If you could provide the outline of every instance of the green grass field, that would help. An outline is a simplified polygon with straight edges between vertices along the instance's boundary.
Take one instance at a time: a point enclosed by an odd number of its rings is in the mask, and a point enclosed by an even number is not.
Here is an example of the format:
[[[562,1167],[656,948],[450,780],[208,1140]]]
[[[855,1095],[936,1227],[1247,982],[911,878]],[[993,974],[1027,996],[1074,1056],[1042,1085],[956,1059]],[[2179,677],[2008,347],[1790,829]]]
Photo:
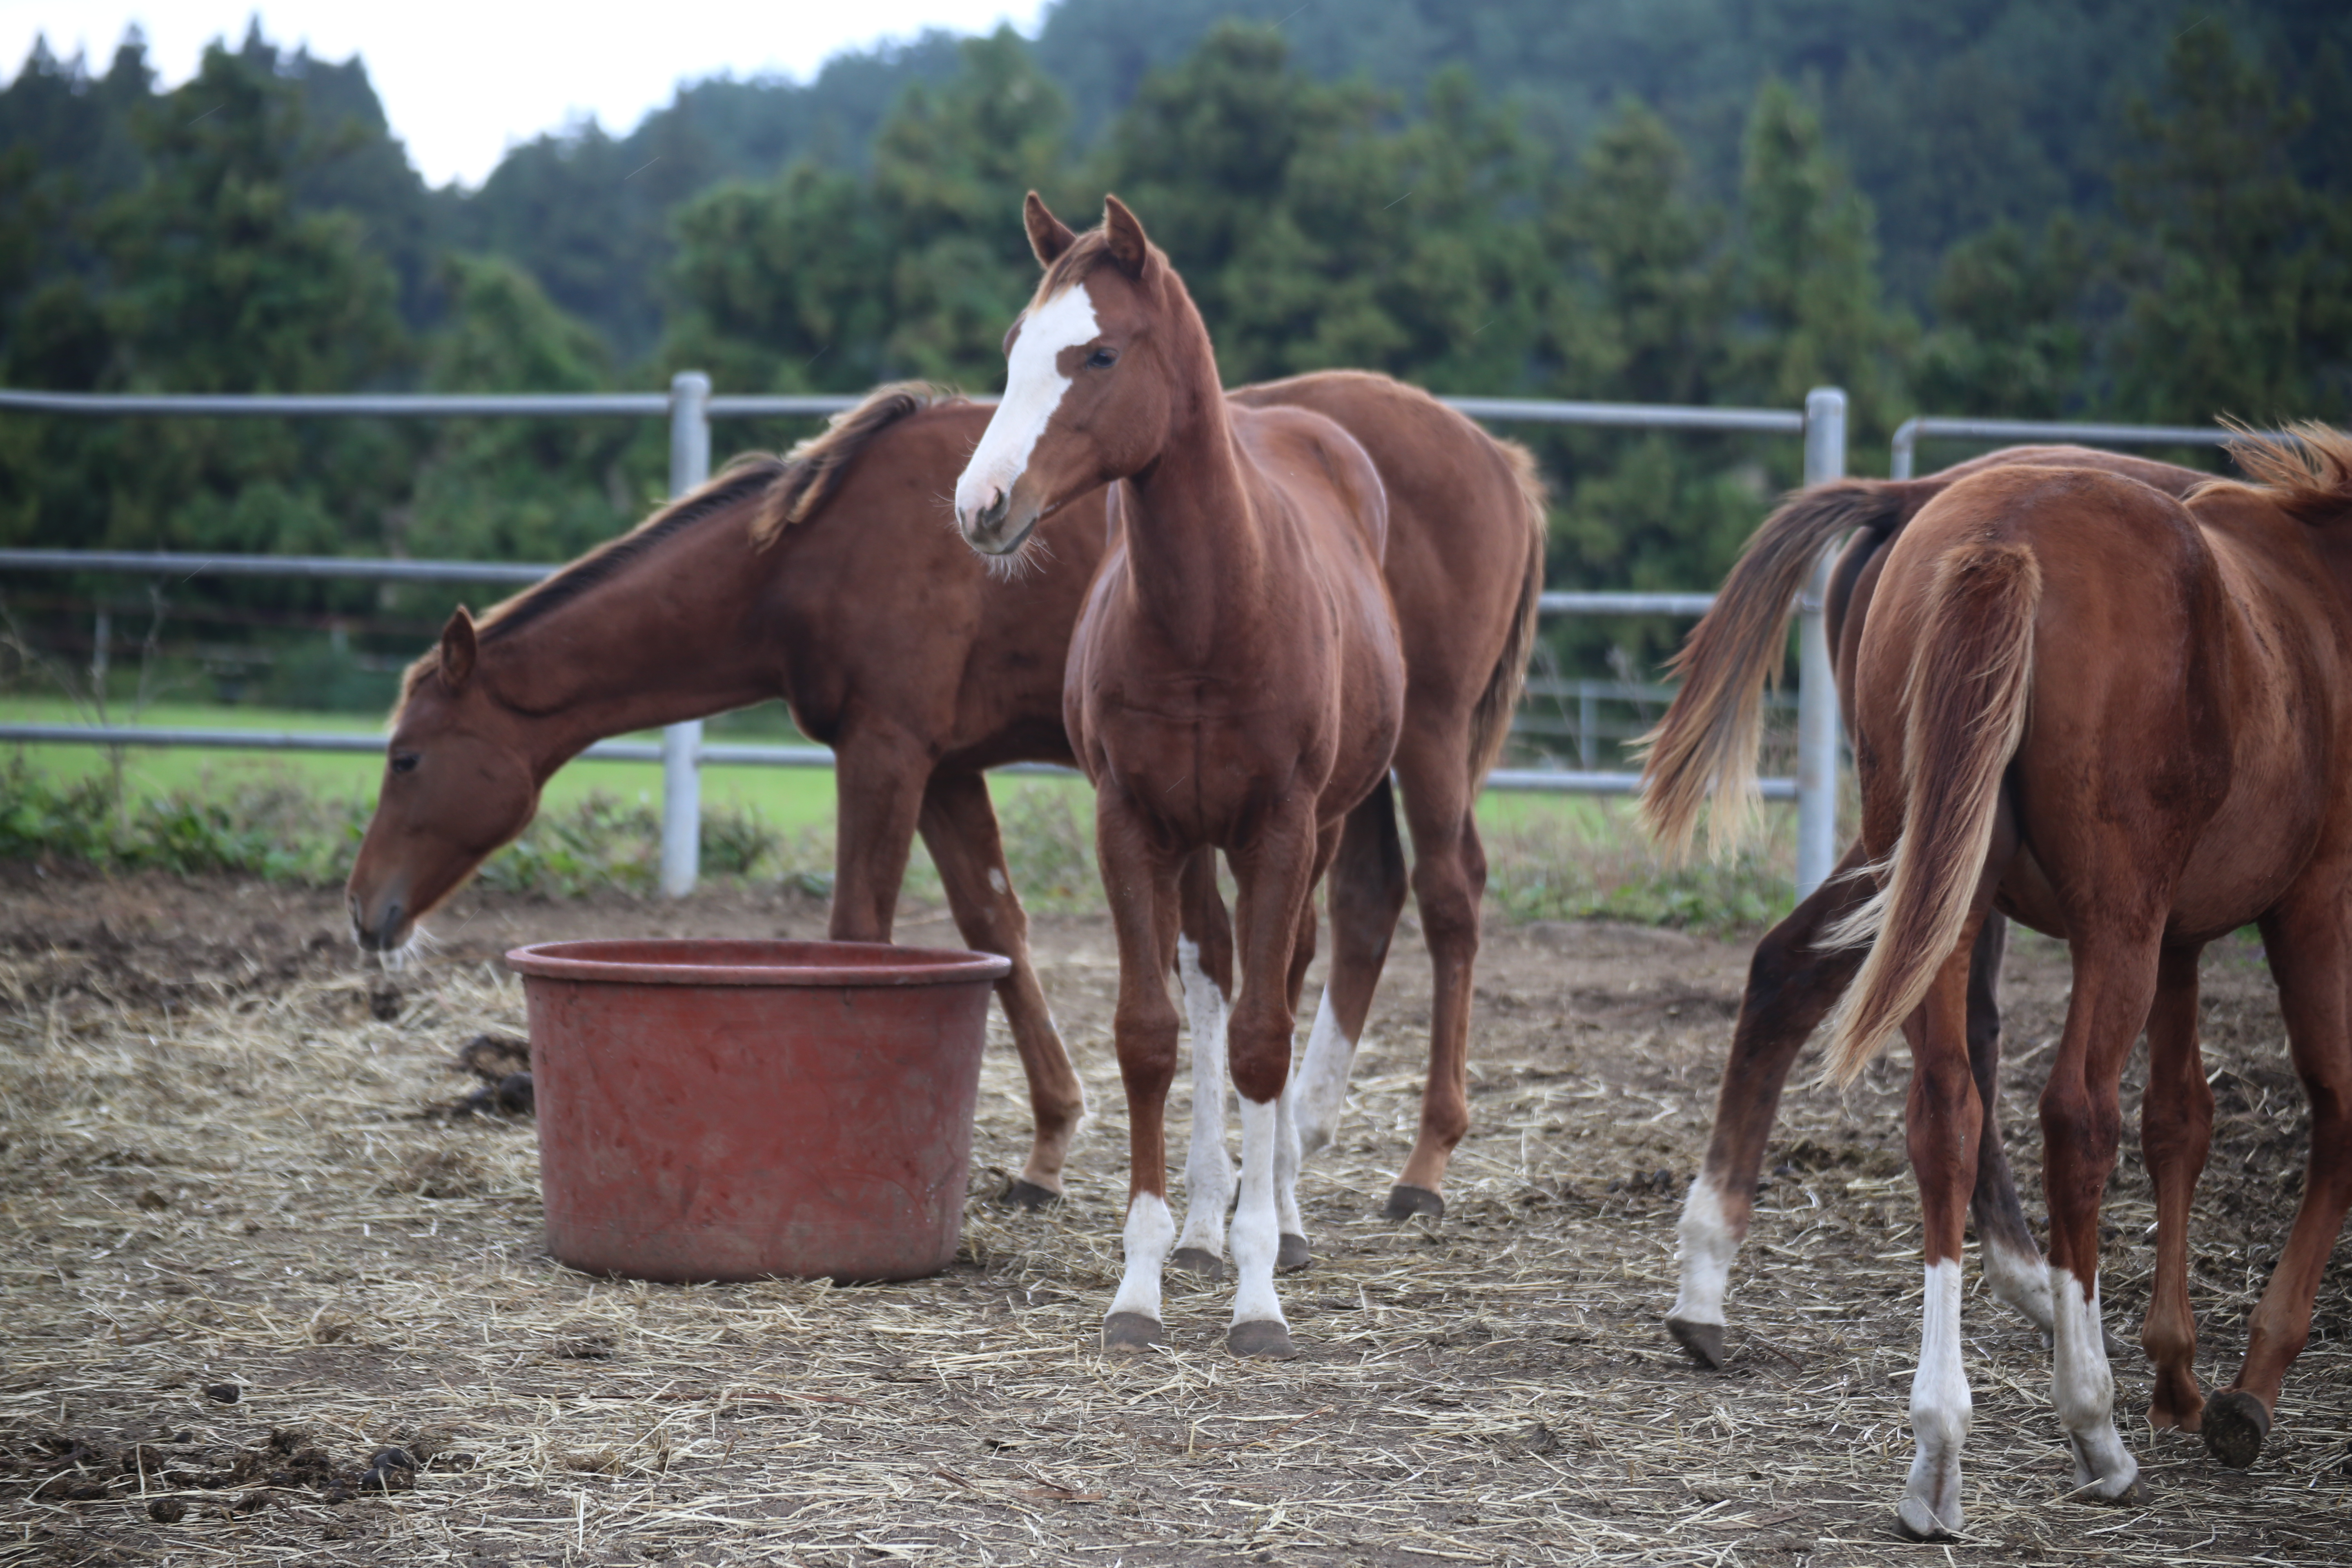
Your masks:
[[[0,785],[42,800],[18,814],[14,852],[78,852],[132,864],[243,868],[314,879],[340,878],[352,836],[372,807],[381,763],[372,756],[131,747],[122,752],[122,802],[91,815],[114,762],[109,750],[86,745],[0,745]],[[1722,930],[1752,929],[1778,917],[1790,903],[1794,814],[1783,806],[1766,811],[1754,848],[1727,864],[1666,868],[1651,852],[1626,799],[1490,793],[1478,807],[1490,865],[1489,893],[1507,913],[1523,919],[1597,916]],[[649,885],[662,785],[658,764],[576,761],[551,780],[534,828],[483,873],[493,881],[562,892],[608,879]],[[830,769],[715,766],[703,770],[705,863],[713,875],[790,879],[821,890],[833,861],[834,778]],[[1091,796],[1082,780],[999,776],[992,780],[1015,886],[1038,909],[1090,909],[1100,905],[1091,861]],[[340,714],[180,703],[150,706],[136,721],[152,726],[378,734],[381,722]],[[63,700],[0,695],[0,721],[75,723],[88,717]],[[782,738],[782,725],[766,716],[726,725],[728,738]],[[936,877],[918,844],[908,889],[917,898],[936,896]]]

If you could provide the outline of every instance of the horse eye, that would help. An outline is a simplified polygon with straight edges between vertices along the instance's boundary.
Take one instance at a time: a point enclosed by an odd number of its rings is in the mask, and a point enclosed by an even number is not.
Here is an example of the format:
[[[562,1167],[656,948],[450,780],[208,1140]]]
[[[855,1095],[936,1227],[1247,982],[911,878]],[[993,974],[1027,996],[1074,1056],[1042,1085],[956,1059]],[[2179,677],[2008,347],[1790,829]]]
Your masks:
[[[404,774],[414,772],[420,761],[419,754],[413,752],[402,752],[394,754],[390,760],[390,771],[396,774]]]
[[[1086,363],[1087,367],[1097,369],[1108,369],[1117,363],[1119,354],[1116,349],[1106,346],[1095,350]]]

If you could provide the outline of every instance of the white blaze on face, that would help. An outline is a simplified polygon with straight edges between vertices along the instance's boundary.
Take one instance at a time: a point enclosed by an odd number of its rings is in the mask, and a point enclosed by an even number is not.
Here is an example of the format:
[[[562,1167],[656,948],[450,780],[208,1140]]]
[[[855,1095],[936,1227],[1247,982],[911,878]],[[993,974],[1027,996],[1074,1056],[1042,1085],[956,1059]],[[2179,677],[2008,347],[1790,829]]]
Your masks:
[[[1005,393],[958,483],[955,502],[959,521],[968,521],[1011,491],[1073,381],[1058,366],[1063,351],[1091,342],[1097,334],[1097,320],[1087,289],[1082,283],[1066,289],[1032,310],[1024,321],[1010,355]]]

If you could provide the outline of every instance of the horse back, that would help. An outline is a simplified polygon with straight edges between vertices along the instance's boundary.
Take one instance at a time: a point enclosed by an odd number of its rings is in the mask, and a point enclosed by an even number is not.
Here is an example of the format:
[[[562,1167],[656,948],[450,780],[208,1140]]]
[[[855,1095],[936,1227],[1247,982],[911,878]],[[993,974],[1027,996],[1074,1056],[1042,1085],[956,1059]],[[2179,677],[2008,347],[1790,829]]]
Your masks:
[[[2184,938],[2225,931],[2259,914],[2300,871],[2344,791],[2351,667],[2342,601],[2315,567],[2307,537],[2279,515],[2225,517],[2116,472],[2018,466],[1990,470],[1960,479],[1927,504],[1887,552],[1856,668],[1857,744],[1882,763],[1903,754],[1899,721],[1918,682],[1960,677],[1935,666],[1927,623],[1942,561],[1969,545],[2022,543],[2040,569],[2030,720],[2011,772],[2017,826],[2030,871],[2004,886],[2026,890],[2014,912],[2045,931],[2065,925],[2055,889],[2081,881],[2105,835],[2127,827],[2136,844],[2178,856],[2169,929]]]
[[[955,472],[988,423],[986,405],[945,404],[910,415],[876,435],[817,511],[785,531],[756,568],[767,574],[768,614],[782,640],[787,692],[797,721],[811,737],[836,745],[857,725],[891,728],[919,738],[937,755],[981,766],[1018,760],[1066,761],[1070,753],[1060,719],[1063,667],[1081,600],[1105,547],[1102,491],[1090,492],[1040,526],[1048,549],[1002,580],[956,536],[940,494],[940,476]]]

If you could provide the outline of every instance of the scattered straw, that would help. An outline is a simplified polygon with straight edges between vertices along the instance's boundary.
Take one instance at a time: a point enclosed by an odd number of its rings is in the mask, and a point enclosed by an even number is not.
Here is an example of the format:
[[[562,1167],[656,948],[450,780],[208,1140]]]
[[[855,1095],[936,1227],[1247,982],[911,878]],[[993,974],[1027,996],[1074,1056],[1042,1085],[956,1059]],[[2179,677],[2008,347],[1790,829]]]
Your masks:
[[[1311,1167],[1304,1194],[1318,1259],[1281,1286],[1305,1358],[1277,1366],[1235,1363],[1221,1349],[1227,1295],[1171,1279],[1171,1349],[1136,1360],[1103,1358],[1094,1336],[1116,1279],[1125,1121],[1106,1033],[1115,970],[1098,921],[1040,921],[1045,979],[1097,1108],[1058,1211],[1012,1215],[984,1201],[1025,1148],[1024,1102],[1009,1050],[990,1053],[963,1256],[938,1279],[875,1289],[794,1281],[685,1289],[583,1279],[543,1257],[530,1122],[418,1115],[452,1099],[449,1055],[480,1032],[520,1029],[520,990],[491,963],[446,955],[383,1003],[377,980],[335,959],[271,969],[334,917],[331,897],[297,904],[278,936],[236,931],[257,962],[192,991],[141,990],[14,925],[0,955],[0,1219],[7,1232],[0,1352],[0,1562],[58,1563],[1831,1563],[1947,1560],[1893,1542],[1918,1288],[1916,1206],[1899,1153],[1900,1063],[1880,1061],[1848,1099],[1791,1095],[1752,1245],[1736,1279],[1728,1370],[1696,1373],[1662,1334],[1679,1192],[1696,1165],[1745,951],[1673,933],[1581,925],[1493,931],[1482,960],[1471,1135],[1456,1161],[1444,1222],[1395,1226],[1373,1217],[1415,1121],[1427,967],[1410,931],[1399,943],[1340,1140]],[[2352,1536],[2346,1275],[2340,1254],[2268,1453],[2250,1475],[2218,1470],[2194,1440],[2131,1431],[2154,1500],[2126,1512],[2074,1505],[2039,1342],[1971,1282],[1968,1562],[2342,1562]],[[2236,952],[2209,961],[2208,1040],[2222,1114],[2198,1221],[2195,1282],[2210,1381],[2224,1376],[2291,1211],[2303,1121],[2262,972]],[[2150,1264],[2147,1181],[2128,1160],[2108,1210],[2111,1327],[2131,1340]],[[2018,943],[2010,1034],[2028,1081],[2063,1000],[2063,970],[2046,943]],[[385,1445],[407,1445],[414,1486],[329,1497]],[[2147,1379],[2132,1354],[2117,1362],[2123,1409],[2144,1410]],[[316,1448],[326,1468],[268,1479],[273,1456]],[[816,921],[805,908],[760,913],[763,931]],[[2012,1090],[2009,1124],[2031,1129],[2030,1097]]]

